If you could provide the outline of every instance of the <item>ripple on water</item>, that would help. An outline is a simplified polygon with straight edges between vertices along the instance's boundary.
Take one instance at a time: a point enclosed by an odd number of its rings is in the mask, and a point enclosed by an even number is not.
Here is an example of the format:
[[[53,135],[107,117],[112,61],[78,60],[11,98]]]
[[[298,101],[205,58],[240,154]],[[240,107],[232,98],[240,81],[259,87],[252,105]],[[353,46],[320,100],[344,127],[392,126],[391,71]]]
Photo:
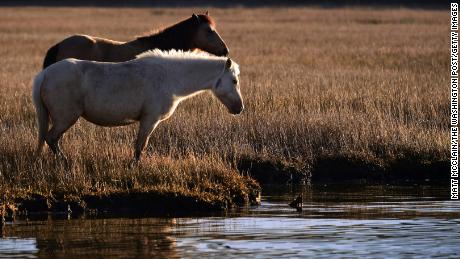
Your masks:
[[[459,220],[448,219],[444,220],[429,218],[400,220],[396,219],[364,220],[342,219],[316,219],[304,218],[296,219],[252,218],[243,218],[223,219],[216,229],[208,224],[216,221],[202,220],[197,226],[201,231],[197,232],[183,233],[177,237],[177,245],[184,255],[192,255],[207,254],[213,256],[223,255],[236,257],[251,253],[271,257],[309,256],[326,257],[332,254],[354,256],[373,256],[378,255],[384,257],[407,256],[454,256],[458,251],[458,238],[460,234]]]

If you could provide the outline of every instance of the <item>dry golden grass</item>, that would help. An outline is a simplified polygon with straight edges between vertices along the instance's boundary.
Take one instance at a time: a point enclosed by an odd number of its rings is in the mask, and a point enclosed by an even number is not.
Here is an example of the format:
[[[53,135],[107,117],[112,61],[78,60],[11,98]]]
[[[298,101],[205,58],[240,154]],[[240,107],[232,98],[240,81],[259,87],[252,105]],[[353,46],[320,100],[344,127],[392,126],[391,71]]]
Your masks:
[[[63,149],[73,160],[73,169],[68,173],[54,165],[48,151],[44,158],[34,163],[31,155],[36,143],[35,113],[31,99],[31,80],[39,70],[47,48],[68,35],[81,33],[125,41],[146,31],[176,22],[200,10],[184,9],[60,8],[1,8],[0,25],[0,184],[2,191],[23,188],[44,192],[60,189],[78,192],[101,188],[121,188],[118,183],[123,181],[140,188],[169,188],[208,194],[213,184],[224,190],[230,180],[244,187],[243,178],[233,169],[242,157],[294,164],[300,168],[311,168],[320,157],[349,157],[384,164],[395,159],[406,160],[447,161],[449,152],[449,136],[448,129],[449,105],[448,86],[449,12],[401,9],[378,9],[249,8],[211,9],[211,15],[217,19],[218,30],[229,46],[232,58],[240,64],[243,95],[245,99],[246,110],[241,116],[233,117],[208,93],[182,103],[172,118],[159,126],[152,136],[148,149],[150,156],[143,161],[140,169],[128,170],[125,165],[131,157],[136,126],[110,129],[103,128],[81,121],[65,134],[62,143]]]

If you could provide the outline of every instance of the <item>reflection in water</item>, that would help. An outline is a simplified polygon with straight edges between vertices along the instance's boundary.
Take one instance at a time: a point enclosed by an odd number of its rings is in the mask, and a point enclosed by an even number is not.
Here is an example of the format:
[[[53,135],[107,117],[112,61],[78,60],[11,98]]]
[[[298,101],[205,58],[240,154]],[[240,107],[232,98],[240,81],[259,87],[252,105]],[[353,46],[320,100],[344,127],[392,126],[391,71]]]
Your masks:
[[[458,238],[460,234],[460,203],[447,200],[449,190],[445,188],[419,187],[361,187],[326,186],[303,189],[293,189],[266,187],[264,191],[266,195],[261,206],[234,211],[221,217],[181,218],[120,218],[29,221],[19,221],[4,228],[3,235],[7,239],[0,239],[0,257],[9,252],[14,255],[46,257],[55,256],[60,257],[82,255],[86,257],[126,257],[147,258],[155,256],[168,258],[181,257],[248,257],[255,254],[264,257],[331,257],[331,255],[349,257],[409,257],[420,256],[458,257]],[[286,205],[300,192],[304,195],[304,209],[300,213]]]
[[[7,226],[4,231],[5,236],[26,237],[35,237],[38,250],[37,256],[46,258],[52,256],[61,257],[65,257],[69,255],[81,255],[86,257],[101,256],[109,258],[129,255],[130,257],[145,258],[154,256],[175,257],[175,240],[170,235],[171,229],[174,219],[139,219],[120,218],[116,219],[98,219],[54,220],[50,219],[46,221],[20,222]],[[0,240],[0,244],[5,240]]]
[[[35,238],[25,238],[21,239],[13,238],[7,238],[3,239],[0,239],[0,258],[16,257],[21,258],[36,258],[36,254],[38,251]]]

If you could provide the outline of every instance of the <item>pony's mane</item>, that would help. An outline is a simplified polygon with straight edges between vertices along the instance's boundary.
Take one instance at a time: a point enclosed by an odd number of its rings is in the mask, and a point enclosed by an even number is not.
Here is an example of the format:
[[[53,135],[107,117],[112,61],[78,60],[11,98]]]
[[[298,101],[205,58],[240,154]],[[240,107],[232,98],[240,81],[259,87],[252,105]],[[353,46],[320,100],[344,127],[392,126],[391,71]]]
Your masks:
[[[148,50],[136,56],[136,59],[151,58],[161,58],[171,60],[181,60],[185,61],[192,60],[213,60],[223,62],[227,61],[228,57],[215,56],[206,52],[196,51],[186,51],[171,49],[173,50],[169,50],[151,49],[153,50]],[[236,62],[232,61],[232,67],[230,68],[236,75],[240,74],[239,66]]]
[[[151,49],[153,50],[148,50],[136,56],[136,59],[152,57],[160,57],[178,59],[207,59],[224,60],[228,59],[225,57],[220,57],[212,55],[206,52],[198,51],[187,51],[177,50],[173,49],[171,50]]]
[[[187,22],[193,18],[190,17],[186,19],[171,25],[158,29],[154,29],[147,32],[140,36],[136,37],[136,39],[143,40],[148,40],[153,37],[154,37],[163,32],[178,26],[178,25],[183,24]],[[198,14],[197,16],[199,17],[200,23],[208,23],[213,27],[217,26],[215,21],[211,16],[204,14]]]

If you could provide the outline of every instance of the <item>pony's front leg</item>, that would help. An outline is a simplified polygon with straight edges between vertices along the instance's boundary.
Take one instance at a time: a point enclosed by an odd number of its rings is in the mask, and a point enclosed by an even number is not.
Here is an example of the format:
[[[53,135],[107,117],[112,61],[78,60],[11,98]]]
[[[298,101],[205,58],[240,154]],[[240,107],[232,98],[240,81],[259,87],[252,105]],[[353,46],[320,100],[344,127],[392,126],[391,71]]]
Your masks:
[[[159,123],[158,119],[148,118],[142,118],[140,122],[137,139],[135,145],[135,150],[134,157],[135,161],[139,161],[141,156],[141,154],[146,145],[151,134],[158,124]]]

